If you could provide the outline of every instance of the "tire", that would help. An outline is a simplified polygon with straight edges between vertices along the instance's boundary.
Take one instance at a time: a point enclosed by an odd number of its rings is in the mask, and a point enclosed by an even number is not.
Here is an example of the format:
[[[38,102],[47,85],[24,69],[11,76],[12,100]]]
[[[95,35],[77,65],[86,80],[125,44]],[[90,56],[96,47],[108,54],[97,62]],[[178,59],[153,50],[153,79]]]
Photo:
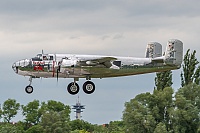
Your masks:
[[[27,85],[25,89],[26,93],[31,94],[33,91],[33,87],[29,85],[28,86]]]
[[[73,82],[69,84],[67,88],[68,92],[73,95],[77,94],[79,91],[79,85],[76,83]]]
[[[95,90],[95,84],[94,83],[90,81],[86,81],[83,85],[83,90],[86,94],[90,94],[94,92]]]

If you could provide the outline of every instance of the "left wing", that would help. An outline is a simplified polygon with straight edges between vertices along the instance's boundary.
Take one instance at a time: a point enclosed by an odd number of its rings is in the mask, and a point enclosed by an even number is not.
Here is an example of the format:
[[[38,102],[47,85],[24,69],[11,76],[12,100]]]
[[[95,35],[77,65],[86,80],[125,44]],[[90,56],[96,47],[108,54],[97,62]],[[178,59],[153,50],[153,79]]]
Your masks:
[[[94,66],[103,65],[108,68],[110,68],[112,65],[111,61],[117,60],[117,58],[113,57],[102,57],[94,59],[88,60],[90,59],[86,60],[83,60],[79,61],[79,65],[83,66],[87,65],[85,66]]]

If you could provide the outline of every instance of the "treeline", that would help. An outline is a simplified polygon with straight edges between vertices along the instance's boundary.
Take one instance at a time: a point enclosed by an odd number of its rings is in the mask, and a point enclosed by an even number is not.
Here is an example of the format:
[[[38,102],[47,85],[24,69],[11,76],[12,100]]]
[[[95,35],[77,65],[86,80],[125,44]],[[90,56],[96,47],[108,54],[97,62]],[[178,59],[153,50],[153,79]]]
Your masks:
[[[155,82],[155,86],[154,90],[152,94],[148,92],[137,95],[136,97],[125,103],[125,108],[123,112],[123,117],[121,121],[112,121],[108,124],[104,125],[95,125],[82,120],[70,120],[70,107],[60,102],[51,100],[49,101],[40,103],[37,99],[25,105],[21,105],[13,99],[9,99],[5,101],[2,105],[0,109],[0,119],[1,117],[0,132],[3,133],[200,133],[200,67],[196,57],[195,58],[196,50],[191,53],[189,49],[184,57],[182,68],[181,76],[181,88],[179,88],[177,92],[174,92],[173,88],[171,87],[173,83],[172,78],[172,72],[168,71],[156,74]],[[11,119],[17,115],[17,114],[21,110],[24,119],[16,123],[11,123]]]
[[[110,126],[94,125],[82,120],[70,120],[70,107],[60,102],[51,100],[46,103],[44,102],[41,103],[37,100],[30,102],[26,105],[20,105],[20,103],[17,103],[16,100],[12,99],[7,99],[2,105],[0,112],[1,123],[0,124],[0,133],[77,133],[82,132],[80,133],[97,132],[109,132],[109,130],[112,130],[117,127],[118,129],[120,126],[121,122],[110,122]],[[24,119],[15,123],[11,123],[11,119],[16,116],[18,112],[22,113]]]
[[[196,57],[195,58],[196,50],[190,53],[189,49],[184,57],[182,66],[183,70],[181,73],[181,86],[175,94],[171,86],[173,84],[172,79],[172,72],[170,71],[159,73],[156,74],[155,83],[155,87],[153,92],[151,95],[149,92],[137,95],[135,98],[130,100],[129,102],[125,103],[125,109],[123,113],[123,120],[125,127],[125,132],[130,133],[200,133],[200,84],[199,86],[200,80],[200,66],[196,66],[199,64]]]

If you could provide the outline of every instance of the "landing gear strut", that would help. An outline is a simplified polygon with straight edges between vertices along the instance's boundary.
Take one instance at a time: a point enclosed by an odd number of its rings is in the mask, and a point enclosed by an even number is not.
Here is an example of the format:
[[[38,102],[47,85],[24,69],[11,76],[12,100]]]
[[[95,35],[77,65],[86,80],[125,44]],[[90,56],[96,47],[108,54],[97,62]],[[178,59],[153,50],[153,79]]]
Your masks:
[[[27,85],[25,89],[26,93],[31,94],[33,91],[33,87],[31,85],[32,81],[32,78],[31,75],[29,79],[30,83],[28,86]]]

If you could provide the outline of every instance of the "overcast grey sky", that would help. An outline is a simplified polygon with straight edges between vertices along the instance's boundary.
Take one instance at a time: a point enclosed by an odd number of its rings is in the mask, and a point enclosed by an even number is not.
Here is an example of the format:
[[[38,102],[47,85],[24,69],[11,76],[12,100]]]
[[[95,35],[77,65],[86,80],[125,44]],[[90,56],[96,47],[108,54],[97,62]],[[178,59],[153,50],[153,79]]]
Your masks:
[[[78,95],[72,96],[66,92],[66,85],[73,79],[60,79],[57,84],[56,79],[36,79],[33,81],[34,93],[30,95],[26,94],[24,90],[25,86],[28,85],[28,77],[23,77],[15,74],[11,68],[12,63],[20,59],[33,57],[43,49],[45,53],[66,53],[89,54],[112,55],[129,56],[144,57],[146,45],[149,41],[156,41],[162,44],[164,50],[168,40],[173,38],[181,40],[184,44],[184,52],[188,49],[197,50],[197,58],[200,54],[199,40],[200,30],[200,0],[195,0],[191,1],[185,0],[127,0],[104,0],[100,1],[94,0],[25,0],[0,0],[0,48],[1,46],[0,59],[1,63],[0,76],[1,91],[0,96],[0,104],[9,98],[15,99],[22,104],[26,104],[35,99],[42,101],[53,100],[57,100],[69,105],[75,104]],[[124,103],[142,92],[152,92],[154,87],[154,82],[155,74],[147,74],[127,77],[103,79],[93,79],[96,85],[96,91],[91,95],[87,95],[80,90],[79,96],[81,101],[86,107],[82,115],[84,120],[94,123],[100,124],[115,120],[121,120],[124,107]],[[173,72],[174,89],[177,90],[180,86],[180,70]],[[82,79],[78,82],[81,87],[85,79]],[[74,120],[74,113],[72,110],[71,117]],[[21,115],[13,120],[22,119]]]

